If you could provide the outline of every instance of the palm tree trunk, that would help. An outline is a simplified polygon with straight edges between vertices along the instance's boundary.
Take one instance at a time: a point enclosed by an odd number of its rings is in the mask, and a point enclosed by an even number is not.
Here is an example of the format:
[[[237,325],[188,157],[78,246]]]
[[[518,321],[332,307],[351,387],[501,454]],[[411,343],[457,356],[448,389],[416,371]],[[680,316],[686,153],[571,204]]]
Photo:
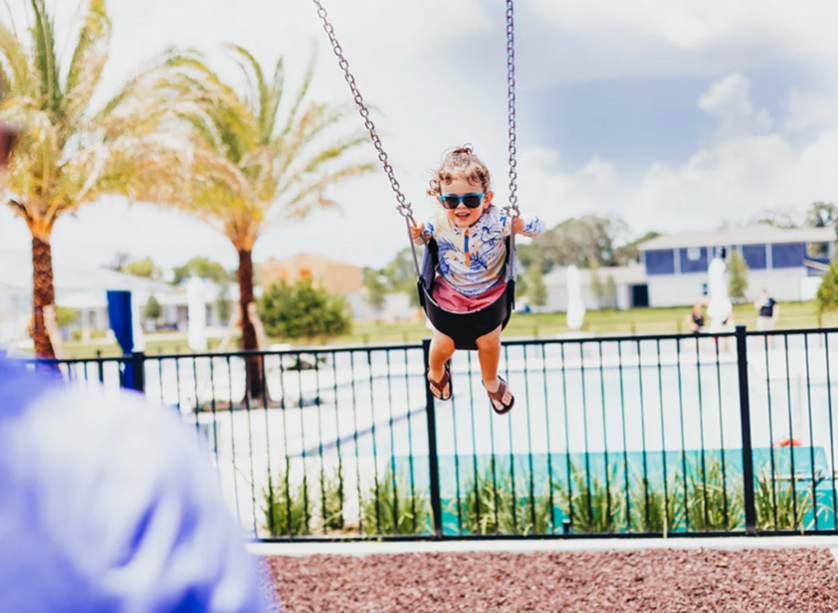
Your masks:
[[[246,351],[258,350],[256,331],[250,316],[248,306],[254,301],[253,290],[253,275],[252,254],[251,250],[241,248],[238,252],[239,257],[238,278],[240,293],[240,303],[242,334],[241,343],[241,350]],[[246,360],[247,368],[247,389],[251,398],[259,398],[262,394],[262,376],[259,358],[251,358]]]
[[[50,243],[37,237],[33,235],[32,242],[33,286],[33,322],[31,333],[34,343],[36,356],[40,358],[55,358],[55,353],[46,328],[44,317],[44,307],[54,305],[55,301],[52,260]]]

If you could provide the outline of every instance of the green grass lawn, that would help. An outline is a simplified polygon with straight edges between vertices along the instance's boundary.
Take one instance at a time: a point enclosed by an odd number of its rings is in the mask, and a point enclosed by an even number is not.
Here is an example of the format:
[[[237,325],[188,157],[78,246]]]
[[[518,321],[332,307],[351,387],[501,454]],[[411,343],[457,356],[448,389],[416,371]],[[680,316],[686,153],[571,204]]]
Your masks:
[[[685,317],[690,311],[689,307],[636,309],[623,311],[609,310],[587,312],[583,330],[598,335],[687,333]],[[295,346],[315,346],[339,344],[357,345],[391,343],[413,343],[430,336],[431,332],[424,323],[396,322],[355,322],[350,333],[334,338],[294,339],[270,339],[270,343],[288,343]],[[548,338],[569,331],[564,313],[536,314],[515,312],[504,334],[505,338]],[[819,320],[814,302],[801,303],[781,303],[778,329],[838,327],[838,313],[827,313]],[[173,336],[168,334],[159,338],[151,335],[146,338],[146,354],[151,356],[163,354],[190,353],[185,336]],[[97,351],[106,357],[117,356],[121,353],[117,344],[104,341],[97,343],[65,343],[65,356],[73,358],[96,357]],[[756,313],[751,303],[734,306],[734,319],[736,324],[744,324],[750,329],[755,329]],[[218,348],[221,340],[211,339],[209,343],[210,352]],[[228,346],[234,351],[239,341],[235,337]]]
[[[103,357],[117,357],[122,355],[122,351],[116,342],[105,339],[83,343],[79,342],[65,342],[64,347],[65,357],[69,359],[78,358],[91,358],[99,356]],[[163,354],[167,355],[181,353],[193,353],[188,346],[186,334],[175,336],[167,333],[164,337],[157,337],[150,335],[145,337],[146,355],[153,356]],[[214,351],[220,346],[220,339],[208,339],[208,351]],[[236,351],[238,347],[238,337],[234,337],[229,344],[229,351]]]
[[[691,312],[689,307],[649,308],[644,309],[588,311],[586,315],[583,330],[597,335],[628,334],[685,333],[689,331],[684,317]],[[363,322],[354,324],[351,334],[341,336],[331,342],[354,344],[386,342],[414,342],[432,334],[423,324],[401,322],[389,323]],[[569,331],[564,313],[535,314],[515,312],[512,316],[504,333],[505,337],[547,338]],[[778,329],[810,328],[823,326],[838,327],[838,313],[825,314],[820,322],[813,302],[801,303],[781,303]],[[736,324],[744,324],[749,329],[755,329],[757,314],[751,303],[734,306],[734,320]]]

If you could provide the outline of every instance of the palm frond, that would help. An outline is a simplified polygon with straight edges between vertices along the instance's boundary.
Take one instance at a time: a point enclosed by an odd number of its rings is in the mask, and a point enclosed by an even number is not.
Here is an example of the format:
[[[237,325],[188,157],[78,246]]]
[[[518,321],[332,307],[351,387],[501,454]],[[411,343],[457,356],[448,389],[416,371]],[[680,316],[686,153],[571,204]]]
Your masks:
[[[4,70],[7,74],[9,83],[6,96],[22,95],[31,97],[36,95],[36,91],[33,87],[32,68],[29,57],[20,40],[15,33],[0,22],[0,60],[4,65]]]
[[[224,46],[230,51],[234,61],[238,64],[248,84],[249,93],[245,97],[257,117],[261,115],[264,100],[265,82],[263,73],[260,65],[249,51],[238,45],[229,43]],[[254,84],[252,76],[255,77],[256,81]]]
[[[176,179],[180,190],[176,197],[146,189],[144,196],[191,213],[223,231],[238,248],[250,249],[270,220],[301,218],[314,207],[335,206],[335,202],[325,197],[327,187],[343,180],[373,170],[374,164],[343,160],[349,152],[366,141],[366,136],[359,133],[341,134],[339,124],[347,114],[346,109],[314,102],[305,103],[313,75],[313,60],[284,117],[281,103],[285,87],[283,63],[278,60],[270,83],[252,54],[243,47],[228,45],[249,83],[249,97],[241,95],[208,66],[201,55],[185,54],[170,63],[159,82],[159,88],[174,93],[177,100],[188,100],[176,114],[182,128],[191,135],[196,155],[192,163],[192,180]],[[274,129],[280,119],[284,134],[274,136]]]
[[[280,176],[284,179],[276,195],[277,200],[283,198],[286,194],[294,191],[298,185],[313,175],[319,174],[323,168],[333,161],[342,158],[352,149],[368,143],[367,134],[357,133],[344,140],[339,141],[321,150],[312,152],[310,156],[303,156],[299,159],[294,161],[293,168],[283,167]]]
[[[265,117],[262,134],[264,139],[262,144],[267,145],[272,140],[276,124],[277,116],[278,111],[284,89],[284,63],[281,57],[276,65],[270,88],[271,94],[270,103],[261,110]]]
[[[111,33],[111,23],[103,0],[91,0],[78,36],[78,41],[70,65],[66,81],[65,94],[67,102],[66,115],[71,118],[82,116],[101,78],[101,74],[108,58],[108,49]]]
[[[297,117],[299,110],[303,103],[309,90],[313,77],[316,58],[315,54],[313,53],[306,71],[303,82],[290,110],[281,136],[279,141],[284,141],[291,132],[295,130],[295,127],[298,121]],[[280,82],[278,96],[282,96],[282,86]]]
[[[333,207],[338,206],[336,202],[325,198],[324,193],[328,187],[345,179],[358,176],[374,170],[376,166],[372,163],[363,163],[352,165],[318,176],[308,183],[300,186],[296,189],[294,197],[281,205],[281,217],[285,219],[301,219],[310,213],[315,208]]]
[[[368,136],[366,134],[358,133],[344,140],[341,140],[307,159],[303,158],[301,162],[301,173],[308,174],[319,172],[320,167],[334,160],[344,157],[346,153],[350,150],[360,146],[369,144]]]
[[[281,174],[289,172],[290,167],[298,161],[306,149],[325,131],[344,119],[349,114],[346,106],[329,107],[318,103],[312,103],[299,120],[294,130],[288,134],[284,134],[272,144],[281,162]],[[368,139],[364,135],[363,140]]]
[[[31,29],[34,45],[34,64],[37,69],[40,80],[40,92],[43,97],[46,109],[48,109],[60,119],[63,115],[62,93],[59,82],[59,72],[55,49],[54,23],[46,11],[45,0],[30,0],[35,19]]]

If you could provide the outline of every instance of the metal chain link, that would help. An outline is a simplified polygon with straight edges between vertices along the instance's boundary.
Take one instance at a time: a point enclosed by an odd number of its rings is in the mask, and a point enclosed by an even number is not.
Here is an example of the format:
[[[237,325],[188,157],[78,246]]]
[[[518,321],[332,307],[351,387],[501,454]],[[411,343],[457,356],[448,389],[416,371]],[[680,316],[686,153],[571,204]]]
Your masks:
[[[328,19],[327,11],[322,5],[320,0],[312,0],[317,8],[317,13],[329,38],[334,53],[339,60],[338,64],[344,74],[365,125],[397,199],[397,211],[404,217],[410,234],[410,224],[417,225],[413,217],[412,205],[406,199],[395,176],[394,170],[383,147],[368,109],[358,88],[354,77],[349,70],[349,63],[343,55],[343,50],[335,35],[334,28]],[[514,11],[513,0],[506,0],[507,34],[507,57],[509,161],[509,203],[506,209],[510,218],[521,216],[517,201],[517,170],[515,68],[514,33]],[[515,241],[513,230],[510,237],[510,249],[512,253],[509,265],[509,276],[513,283],[516,276]],[[411,246],[417,275],[421,276],[414,243],[411,239]]]
[[[328,36],[335,54],[339,60],[339,66],[344,73],[344,77],[349,85],[355,101],[359,108],[359,113],[364,120],[364,124],[369,133],[374,146],[378,153],[379,158],[388,177],[392,188],[396,195],[397,203],[396,209],[404,217],[414,223],[411,203],[407,201],[395,176],[394,170],[388,159],[388,155],[384,150],[369,111],[357,86],[354,76],[350,73],[348,61],[344,58],[342,49],[335,35],[334,28],[328,20],[327,12],[319,0],[312,0],[317,8],[317,13],[323,23],[323,27]]]
[[[517,171],[516,118],[515,67],[514,30],[514,0],[506,0],[507,32],[507,65],[508,99],[509,175],[509,202],[506,208],[507,214],[512,220],[512,230],[510,235],[508,268],[507,272],[509,281],[514,284],[517,277],[517,265],[514,224],[515,218],[520,216],[520,212],[517,202]],[[512,297],[512,308],[514,308],[514,291]]]
[[[397,211],[408,220],[413,221],[412,205],[406,199],[395,176],[394,170],[383,147],[368,109],[358,88],[354,77],[349,70],[349,65],[343,54],[342,49],[335,35],[334,28],[329,21],[326,9],[322,5],[320,0],[312,0],[317,8],[317,13],[323,23],[323,27],[328,36],[335,54],[358,107],[365,126],[368,131],[397,199]],[[508,103],[509,171],[509,204],[506,208],[510,216],[520,216],[520,211],[517,202],[517,170],[515,68],[514,33],[514,0],[506,0],[507,34]]]
[[[509,157],[508,161],[509,169],[509,204],[507,208],[509,215],[513,217],[520,216],[520,212],[517,202],[517,156],[516,133],[515,54],[514,45],[514,11],[513,0],[507,0],[506,4],[507,30],[507,58],[508,80],[508,117]]]

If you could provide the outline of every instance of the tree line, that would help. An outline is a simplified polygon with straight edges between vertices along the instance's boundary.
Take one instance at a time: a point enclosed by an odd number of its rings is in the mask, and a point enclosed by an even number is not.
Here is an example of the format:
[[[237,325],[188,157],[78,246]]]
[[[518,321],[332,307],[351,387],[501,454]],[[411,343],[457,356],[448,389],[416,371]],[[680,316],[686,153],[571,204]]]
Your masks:
[[[558,267],[576,266],[591,269],[591,289],[602,306],[616,308],[616,287],[613,277],[608,274],[609,268],[640,261],[640,244],[661,235],[654,230],[639,236],[633,236],[626,221],[620,216],[591,214],[564,220],[532,243],[517,245],[518,258],[522,273],[518,278],[518,294],[527,296],[531,304],[541,306],[547,302],[543,276]],[[415,288],[416,278],[410,248],[406,247],[397,253],[393,260],[381,269],[368,268],[364,270],[364,283],[368,292],[368,301],[375,307],[382,307],[387,293],[404,291],[410,294],[418,305]],[[765,224],[787,229],[803,227],[835,227],[838,220],[838,207],[832,203],[819,201],[811,204],[802,215],[792,210],[764,209],[750,218],[747,224]],[[735,300],[744,300],[748,287],[748,266],[741,254],[734,250],[728,256],[729,294]],[[824,305],[833,303],[838,310],[838,268],[833,269],[824,278],[823,295],[834,293],[834,299],[819,301]],[[827,255],[820,251],[809,255],[821,257]]]
[[[593,214],[577,218],[570,218],[560,223],[529,244],[517,243],[517,255],[521,273],[518,277],[517,294],[528,298],[531,305],[540,306],[546,305],[547,293],[542,277],[555,268],[575,265],[581,268],[604,268],[622,266],[639,259],[639,244],[660,234],[656,232],[649,232],[638,238],[632,238],[627,224],[621,217]],[[405,247],[382,269],[365,268],[364,273],[364,284],[368,292],[368,301],[373,307],[382,308],[387,292],[407,292],[417,307],[416,275],[410,247]],[[602,271],[602,296],[607,295],[614,279],[608,280],[607,270]]]

